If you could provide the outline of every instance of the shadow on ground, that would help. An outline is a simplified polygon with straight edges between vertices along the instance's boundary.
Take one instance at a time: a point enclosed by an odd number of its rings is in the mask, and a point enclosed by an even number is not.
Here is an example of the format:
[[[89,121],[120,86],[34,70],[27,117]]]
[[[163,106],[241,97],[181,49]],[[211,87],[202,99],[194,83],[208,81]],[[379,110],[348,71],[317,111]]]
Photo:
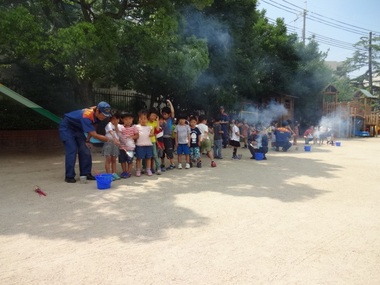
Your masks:
[[[111,189],[104,191],[97,190],[94,182],[84,185],[62,183],[63,156],[35,158],[3,158],[0,169],[4,175],[5,186],[0,190],[3,197],[0,203],[1,235],[14,235],[23,234],[51,239],[67,239],[82,242],[111,237],[127,242],[148,242],[168,239],[168,231],[198,227],[205,227],[210,221],[210,217],[201,214],[184,205],[178,205],[178,195],[189,197],[189,203],[197,203],[197,198],[206,193],[210,195],[210,203],[216,203],[212,198],[215,194],[231,197],[246,197],[254,202],[260,198],[270,198],[282,203],[302,202],[319,197],[327,192],[304,182],[300,177],[319,178],[327,179],[334,178],[334,172],[341,168],[332,163],[300,156],[291,152],[278,155],[272,154],[267,161],[248,160],[246,155],[241,161],[222,160],[214,170],[205,163],[203,169],[173,170],[161,176],[133,178],[114,182]],[[39,197],[32,189],[37,180],[41,187],[49,194],[45,197]]]

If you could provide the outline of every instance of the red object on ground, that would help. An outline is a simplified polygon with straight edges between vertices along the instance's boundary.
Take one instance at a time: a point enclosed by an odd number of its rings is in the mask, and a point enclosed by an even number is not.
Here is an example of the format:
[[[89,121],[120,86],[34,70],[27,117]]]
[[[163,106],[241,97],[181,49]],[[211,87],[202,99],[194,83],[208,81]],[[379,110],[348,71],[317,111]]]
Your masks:
[[[40,186],[35,186],[35,192],[39,194],[39,196],[47,196],[47,194],[42,191],[39,187]]]

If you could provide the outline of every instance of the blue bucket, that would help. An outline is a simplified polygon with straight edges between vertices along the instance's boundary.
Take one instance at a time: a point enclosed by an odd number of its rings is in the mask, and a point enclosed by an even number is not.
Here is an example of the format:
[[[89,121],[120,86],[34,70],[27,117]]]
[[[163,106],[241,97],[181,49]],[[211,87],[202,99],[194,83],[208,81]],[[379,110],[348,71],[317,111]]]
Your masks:
[[[113,180],[113,178],[112,174],[98,174],[100,175],[96,175],[96,178],[95,176],[97,183],[97,188],[101,190],[108,189],[111,187],[111,184]]]
[[[335,145],[339,147],[341,146],[341,142],[335,142]]]
[[[255,160],[263,160],[264,156],[264,154],[262,153],[256,152],[255,155]]]
[[[311,150],[311,146],[310,145],[306,145],[305,144],[304,149],[306,152],[310,152]]]

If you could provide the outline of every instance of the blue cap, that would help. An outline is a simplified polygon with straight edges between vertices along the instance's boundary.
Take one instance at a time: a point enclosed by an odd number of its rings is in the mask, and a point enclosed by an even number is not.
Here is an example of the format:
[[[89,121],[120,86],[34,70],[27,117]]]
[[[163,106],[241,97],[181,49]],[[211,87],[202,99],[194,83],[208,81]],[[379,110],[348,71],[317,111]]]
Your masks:
[[[109,117],[111,116],[111,106],[106,102],[103,101],[98,103],[97,108],[104,116]]]

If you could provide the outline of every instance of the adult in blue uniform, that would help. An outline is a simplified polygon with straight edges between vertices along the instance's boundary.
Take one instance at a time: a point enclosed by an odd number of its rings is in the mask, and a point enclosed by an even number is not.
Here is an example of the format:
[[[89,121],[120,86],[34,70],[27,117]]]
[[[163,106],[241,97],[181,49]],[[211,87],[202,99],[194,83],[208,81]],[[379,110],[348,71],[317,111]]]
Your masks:
[[[76,157],[78,154],[79,164],[80,176],[87,176],[87,180],[95,180],[91,173],[92,165],[91,149],[90,139],[92,137],[103,142],[111,141],[108,137],[98,134],[96,131],[97,124],[101,121],[111,116],[111,106],[106,102],[101,102],[96,106],[90,107],[85,109],[73,111],[65,114],[59,126],[59,133],[65,149],[65,181],[69,183],[76,183],[75,175],[76,177],[75,169]],[[87,132],[87,138],[85,135]]]
[[[285,120],[282,124],[282,127],[277,128],[274,132],[274,133],[276,137],[276,151],[279,151],[279,148],[282,147],[282,149],[285,153],[292,145],[289,141],[292,135],[292,134],[288,128],[287,129],[288,124]]]

